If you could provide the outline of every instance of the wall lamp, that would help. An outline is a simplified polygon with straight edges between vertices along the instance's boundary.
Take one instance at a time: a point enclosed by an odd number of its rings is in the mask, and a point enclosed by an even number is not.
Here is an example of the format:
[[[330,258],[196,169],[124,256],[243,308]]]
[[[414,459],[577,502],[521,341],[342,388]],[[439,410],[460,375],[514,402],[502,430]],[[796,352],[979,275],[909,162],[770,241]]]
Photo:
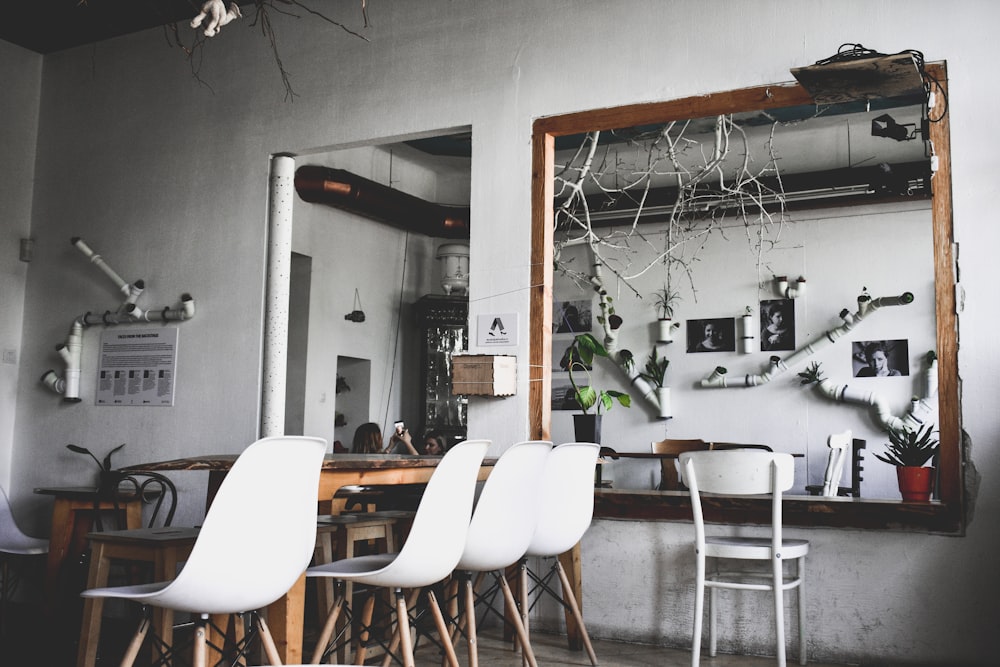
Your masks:
[[[915,123],[903,124],[899,124],[887,113],[877,117],[872,120],[871,131],[872,136],[893,138],[897,141],[906,141],[915,139],[917,130]]]

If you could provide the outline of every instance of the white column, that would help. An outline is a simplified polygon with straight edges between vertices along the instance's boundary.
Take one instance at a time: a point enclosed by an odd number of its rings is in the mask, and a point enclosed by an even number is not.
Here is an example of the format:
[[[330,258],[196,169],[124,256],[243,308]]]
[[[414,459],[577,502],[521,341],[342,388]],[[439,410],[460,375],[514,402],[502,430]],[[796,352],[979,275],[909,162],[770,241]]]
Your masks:
[[[288,313],[292,233],[292,214],[294,198],[294,159],[287,155],[272,156],[269,182],[268,244],[262,372],[262,388],[260,437],[280,435],[284,434],[288,323]]]

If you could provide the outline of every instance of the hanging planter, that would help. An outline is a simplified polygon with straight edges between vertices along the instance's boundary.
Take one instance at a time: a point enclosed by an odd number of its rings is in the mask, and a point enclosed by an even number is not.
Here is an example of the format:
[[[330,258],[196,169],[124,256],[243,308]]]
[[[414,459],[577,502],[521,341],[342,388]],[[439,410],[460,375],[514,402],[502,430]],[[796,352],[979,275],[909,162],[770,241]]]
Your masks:
[[[649,383],[655,390],[659,419],[672,418],[672,411],[670,401],[670,388],[665,385],[665,376],[669,363],[668,359],[659,356],[657,348],[654,346],[648,356],[643,370],[639,375]]]

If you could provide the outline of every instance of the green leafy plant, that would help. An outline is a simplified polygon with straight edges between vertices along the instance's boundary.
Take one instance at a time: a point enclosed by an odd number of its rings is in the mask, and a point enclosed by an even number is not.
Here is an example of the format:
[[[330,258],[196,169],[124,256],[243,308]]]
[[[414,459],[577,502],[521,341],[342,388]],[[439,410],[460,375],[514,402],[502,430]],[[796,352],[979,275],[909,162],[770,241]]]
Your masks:
[[[662,389],[665,385],[665,375],[670,362],[667,358],[658,356],[658,349],[654,346],[647,358],[644,369],[639,375],[654,386]]]
[[[658,314],[658,319],[672,319],[674,309],[676,302],[680,300],[679,294],[670,288],[664,287],[655,291],[653,297],[654,299],[653,304]]]
[[[613,390],[599,390],[590,385],[591,379],[590,371],[595,357],[611,358],[609,354],[603,345],[592,335],[588,333],[577,334],[564,355],[564,365],[568,373],[570,382],[574,391],[574,397],[584,414],[588,414],[591,408],[595,407],[598,414],[611,409],[615,400],[624,407],[631,407],[631,398],[628,394]],[[573,373],[581,370],[587,374],[588,385],[580,385],[576,380]]]
[[[887,446],[886,455],[875,453],[876,458],[884,462],[895,466],[908,467],[921,467],[938,452],[938,440],[931,437],[933,435],[932,426],[929,425],[916,431],[908,429],[894,430],[889,431],[890,442]]]
[[[819,362],[814,362],[808,366],[805,371],[798,373],[798,375],[801,379],[801,384],[806,385],[819,382],[823,380],[823,377],[821,371],[821,366]]]
[[[124,447],[125,442],[110,451],[105,457],[103,461],[98,460],[96,456],[88,449],[74,444],[67,444],[66,448],[73,452],[90,456],[97,464],[99,469],[102,473],[112,471],[112,466],[111,462],[113,454]]]

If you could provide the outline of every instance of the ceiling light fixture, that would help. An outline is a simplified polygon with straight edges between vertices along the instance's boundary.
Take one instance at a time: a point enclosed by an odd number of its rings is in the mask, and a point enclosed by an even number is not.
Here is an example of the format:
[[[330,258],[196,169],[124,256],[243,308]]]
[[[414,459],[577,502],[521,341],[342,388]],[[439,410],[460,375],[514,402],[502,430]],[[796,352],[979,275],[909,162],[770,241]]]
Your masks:
[[[887,113],[877,117],[872,120],[871,131],[872,136],[893,138],[897,141],[906,141],[916,139],[916,125],[912,123],[904,124],[899,124]]]

